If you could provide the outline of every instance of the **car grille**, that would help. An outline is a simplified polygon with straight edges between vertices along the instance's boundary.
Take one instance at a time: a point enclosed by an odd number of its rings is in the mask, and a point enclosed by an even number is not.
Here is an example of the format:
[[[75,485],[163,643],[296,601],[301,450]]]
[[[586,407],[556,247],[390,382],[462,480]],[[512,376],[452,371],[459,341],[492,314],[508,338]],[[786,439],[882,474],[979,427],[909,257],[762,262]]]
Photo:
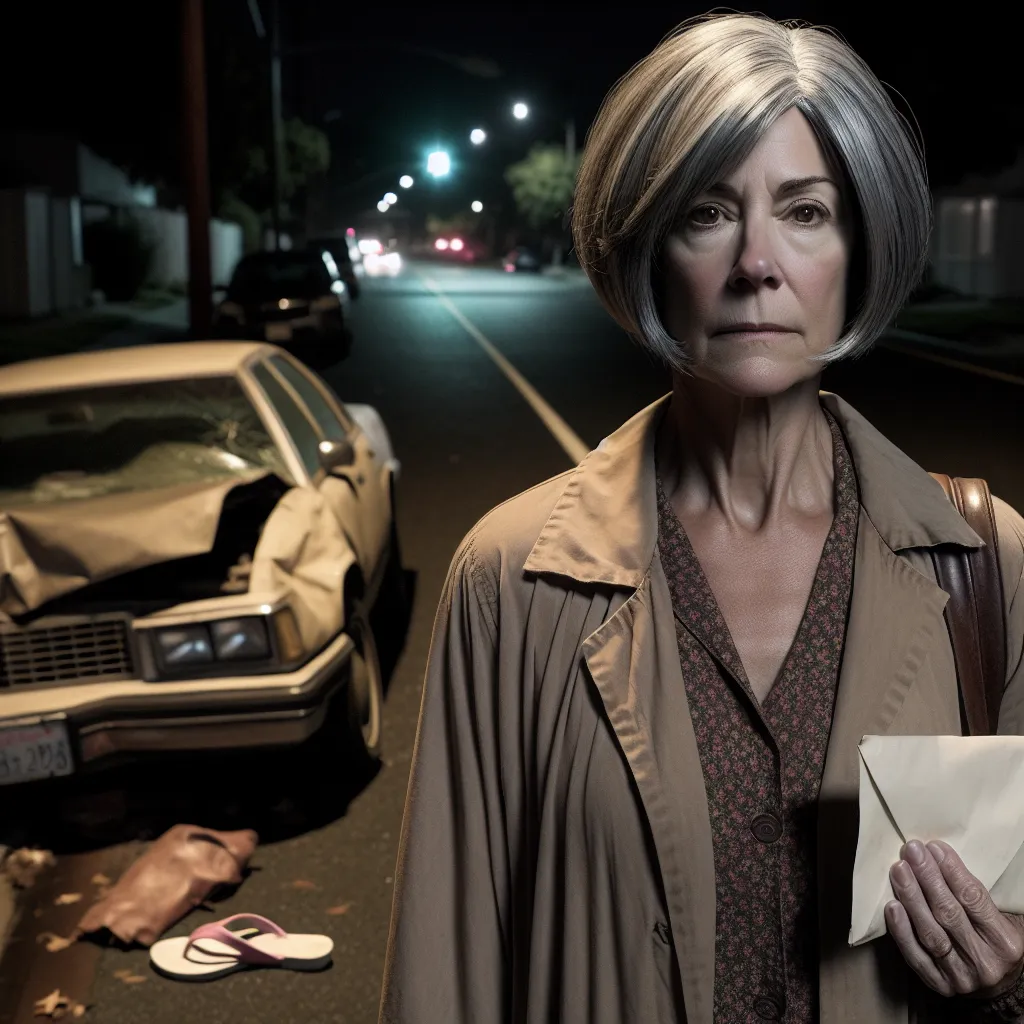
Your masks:
[[[114,680],[133,677],[134,670],[127,620],[124,616],[112,615],[78,619],[42,620],[24,628],[0,623],[0,688],[80,681]]]

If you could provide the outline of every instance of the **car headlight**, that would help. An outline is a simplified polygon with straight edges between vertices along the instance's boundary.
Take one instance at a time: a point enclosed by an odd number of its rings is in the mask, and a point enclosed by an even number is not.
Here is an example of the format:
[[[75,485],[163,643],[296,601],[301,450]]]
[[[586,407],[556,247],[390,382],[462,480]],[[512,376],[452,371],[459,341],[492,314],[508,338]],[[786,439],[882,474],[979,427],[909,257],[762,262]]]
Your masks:
[[[158,658],[163,669],[174,670],[212,662],[214,655],[208,627],[200,625],[155,630],[155,639]]]
[[[226,300],[217,307],[217,313],[218,317],[235,321],[241,324],[244,320],[244,311],[241,305]]]
[[[247,658],[265,658],[270,654],[269,642],[265,621],[259,617],[245,617],[214,622],[211,627],[214,650],[217,658],[225,660]]]
[[[161,669],[166,672],[186,671],[221,661],[267,660],[272,654],[265,618],[258,616],[248,616],[231,619],[218,620],[210,623],[158,629],[153,632],[157,658]]]

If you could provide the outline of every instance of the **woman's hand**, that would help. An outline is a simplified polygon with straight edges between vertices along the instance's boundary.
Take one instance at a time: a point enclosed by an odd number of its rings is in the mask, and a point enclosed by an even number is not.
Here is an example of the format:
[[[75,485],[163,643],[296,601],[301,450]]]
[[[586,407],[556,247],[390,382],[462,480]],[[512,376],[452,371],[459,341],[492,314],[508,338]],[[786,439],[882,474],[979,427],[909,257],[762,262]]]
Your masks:
[[[992,998],[1013,987],[1024,969],[1024,919],[997,910],[987,889],[970,873],[954,850],[946,843],[911,840],[900,850],[902,859],[890,869],[890,877],[897,900],[886,904],[885,913],[888,928],[908,964],[926,985],[944,996],[963,995]]]

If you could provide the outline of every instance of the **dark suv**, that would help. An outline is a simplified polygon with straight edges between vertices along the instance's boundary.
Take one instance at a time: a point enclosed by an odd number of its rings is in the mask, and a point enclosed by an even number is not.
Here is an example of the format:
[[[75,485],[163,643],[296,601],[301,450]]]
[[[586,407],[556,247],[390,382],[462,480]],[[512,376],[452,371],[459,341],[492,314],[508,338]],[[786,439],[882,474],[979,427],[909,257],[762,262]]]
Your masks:
[[[350,295],[333,259],[318,251],[278,251],[256,253],[244,257],[236,267],[225,296],[215,309],[214,328],[216,336],[222,338],[271,342],[302,355],[340,359],[347,357],[351,349],[352,339],[349,321]]]

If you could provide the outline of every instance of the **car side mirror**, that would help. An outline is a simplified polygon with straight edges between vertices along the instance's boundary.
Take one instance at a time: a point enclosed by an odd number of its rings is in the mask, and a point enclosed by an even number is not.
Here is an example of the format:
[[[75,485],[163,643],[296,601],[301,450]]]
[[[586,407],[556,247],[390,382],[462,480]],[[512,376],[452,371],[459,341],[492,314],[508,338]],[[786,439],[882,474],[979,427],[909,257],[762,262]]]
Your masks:
[[[328,473],[336,469],[355,464],[355,450],[351,441],[347,440],[331,441],[327,440],[320,442],[318,449],[320,464]]]

